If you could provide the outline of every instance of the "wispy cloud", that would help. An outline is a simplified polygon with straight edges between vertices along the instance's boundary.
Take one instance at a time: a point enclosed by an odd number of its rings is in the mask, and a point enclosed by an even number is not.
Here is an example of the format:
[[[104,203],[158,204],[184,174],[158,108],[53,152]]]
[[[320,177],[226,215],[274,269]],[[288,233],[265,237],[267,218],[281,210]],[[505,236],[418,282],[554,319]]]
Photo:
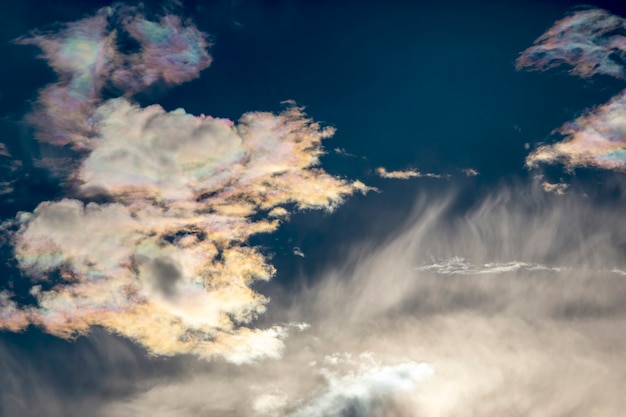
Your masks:
[[[192,116],[180,111],[169,113],[157,106],[141,109],[120,98],[106,103],[99,110],[100,141],[77,173],[83,193],[104,193],[117,202],[109,204],[84,204],[76,199],[42,203],[32,214],[21,213],[22,226],[16,237],[16,254],[22,269],[41,280],[54,271],[60,271],[62,282],[50,290],[32,290],[39,301],[40,308],[23,310],[20,314],[54,334],[66,337],[99,325],[138,341],[154,354],[196,353],[201,356],[222,355],[236,362],[244,362],[260,356],[276,357],[281,351],[285,329],[277,327],[262,331],[242,327],[265,310],[266,299],[249,287],[256,280],[268,280],[273,274],[273,269],[257,249],[247,246],[246,241],[252,234],[275,231],[279,222],[260,215],[282,205],[332,210],[346,196],[365,186],[334,178],[315,167],[321,140],[332,133],[307,119],[298,108],[290,108],[281,114],[251,113],[244,116],[238,125],[226,120]]]
[[[463,257],[454,257],[450,259],[419,266],[416,270],[427,272],[432,272],[444,275],[457,275],[499,274],[503,273],[514,272],[521,270],[532,271],[560,271],[562,268],[555,267],[551,267],[539,264],[516,261],[502,262],[492,262],[481,265],[474,265],[468,262]]]
[[[467,177],[471,177],[479,175],[479,172],[476,170],[472,168],[466,168],[468,169],[463,169],[462,171]]]
[[[424,177],[433,178],[442,178],[443,176],[437,174],[429,173],[422,173],[418,171],[413,169],[390,171],[383,167],[376,168],[376,173],[379,177],[389,179],[407,179]]]
[[[623,32],[626,28],[626,20],[601,9],[591,9],[576,12],[556,22],[553,27],[535,41],[535,45],[524,51],[516,61],[517,68],[528,68],[542,70],[547,70],[566,64],[571,67],[570,73],[586,78],[598,74],[603,74],[618,78],[626,78],[623,61],[619,56],[626,52],[626,37]]]
[[[321,415],[381,415],[447,417],[468,411],[480,417],[493,417],[508,413],[524,415],[589,415],[598,410],[612,416],[626,405],[620,386],[626,375],[626,367],[621,359],[625,333],[615,331],[626,327],[626,282],[618,272],[625,268],[619,244],[625,232],[619,208],[597,207],[571,194],[556,199],[534,187],[520,186],[500,189],[465,213],[449,214],[455,199],[425,197],[417,203],[412,219],[386,242],[365,243],[314,280],[314,284],[273,303],[273,315],[288,320],[310,322],[310,328],[289,338],[283,358],[275,362],[265,362],[223,373],[213,372],[183,381],[161,384],[158,388],[109,405],[104,415],[126,416],[157,409],[163,415],[184,416],[197,409],[215,415],[298,416]],[[430,256],[446,261],[424,264]],[[205,396],[219,390],[220,398]]]

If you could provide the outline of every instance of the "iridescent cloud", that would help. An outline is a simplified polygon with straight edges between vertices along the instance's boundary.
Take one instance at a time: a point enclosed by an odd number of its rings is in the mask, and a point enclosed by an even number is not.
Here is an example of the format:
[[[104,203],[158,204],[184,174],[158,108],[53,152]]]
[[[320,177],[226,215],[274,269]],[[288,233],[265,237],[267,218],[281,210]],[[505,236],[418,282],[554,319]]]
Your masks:
[[[247,245],[252,234],[272,232],[293,209],[333,209],[355,191],[367,192],[366,185],[333,177],[318,166],[324,140],[335,132],[314,122],[292,102],[279,114],[260,112],[245,113],[238,122],[202,115],[197,117],[179,109],[169,112],[157,105],[142,108],[130,102],[133,94],[156,83],[176,84],[193,78],[210,63],[205,35],[174,16],[164,16],[158,23],[147,20],[131,8],[120,6],[100,10],[97,15],[68,25],[57,34],[37,35],[19,42],[38,45],[61,79],[41,92],[40,109],[33,116],[46,141],[59,145],[69,144],[83,153],[70,177],[75,198],[42,203],[31,213],[18,214],[19,229],[13,239],[18,266],[34,280],[30,292],[38,304],[20,307],[7,292],[0,293],[0,327],[16,331],[32,324],[60,337],[74,337],[97,325],[134,340],[156,355],[192,354],[207,358],[219,355],[236,364],[281,355],[288,325],[256,330],[249,325],[263,311],[268,300],[250,287],[256,281],[270,279],[275,271],[258,248]],[[141,46],[137,52],[121,51],[117,41],[122,30]],[[102,89],[114,86],[126,96],[102,101]],[[80,199],[105,196],[108,204],[86,203]]]
[[[568,187],[569,189],[569,184],[565,183],[552,183],[545,181],[541,184],[545,192],[551,192],[557,195],[564,195],[567,189]]]
[[[138,14],[124,23],[124,28],[141,46],[139,53],[125,55],[126,65],[117,69],[112,77],[114,84],[125,91],[138,91],[155,83],[161,82],[167,85],[179,84],[198,77],[201,70],[209,66],[212,60],[206,49],[210,46],[207,40],[207,36],[194,27],[183,24],[179,17],[172,15],[163,16],[158,23],[147,20]]]
[[[518,69],[528,67],[540,70],[546,70],[565,64],[572,66],[571,73],[584,78],[599,74],[625,79],[624,59],[626,55],[626,20],[600,9],[591,9],[577,12],[559,21],[536,41],[535,45],[523,52],[516,63]],[[626,110],[626,91],[623,91],[605,104],[587,112],[575,120],[564,125],[556,131],[565,136],[564,140],[555,144],[538,146],[526,159],[527,166],[534,167],[541,163],[561,162],[569,169],[580,166],[622,170],[626,167],[626,118],[624,114]],[[565,190],[547,187],[551,190]]]
[[[550,163],[559,162],[571,169],[578,166],[587,166],[608,169],[622,170],[626,169],[626,89],[607,103],[589,111],[573,121],[566,124],[557,131],[565,136],[564,140],[551,145],[543,145],[538,147],[530,153],[526,160],[526,164],[530,167],[534,167],[541,163]]]
[[[516,61],[517,68],[531,67],[540,70],[547,70],[566,64],[572,67],[570,73],[583,77],[590,77],[597,74],[603,74],[619,78],[626,78],[623,64],[626,52],[626,37],[624,33],[626,26],[626,20],[599,9],[592,9],[577,12],[556,22],[554,26],[535,41],[535,45],[524,51]]]
[[[206,35],[192,25],[184,25],[178,17],[166,14],[158,23],[148,20],[134,8],[118,5],[101,9],[93,16],[65,25],[60,31],[51,33],[35,33],[30,36],[18,39],[16,43],[37,46],[43,51],[42,56],[57,73],[59,81],[41,90],[36,111],[28,118],[38,129],[38,139],[57,145],[70,145],[79,149],[90,148],[89,139],[95,134],[91,112],[101,100],[103,90],[118,91],[120,95],[131,96],[156,83],[172,85],[196,78],[202,70],[210,65],[211,58],[207,51],[209,44]],[[137,51],[125,50],[119,45],[122,34],[137,45]]]
[[[228,120],[188,115],[182,109],[167,113],[159,106],[140,108],[121,98],[104,103],[96,112],[96,124],[100,133],[98,144],[77,173],[83,194],[103,193],[115,199],[116,203],[85,205],[76,199],[41,203],[33,213],[20,214],[21,228],[16,237],[16,255],[22,269],[38,280],[48,281],[51,273],[58,270],[60,282],[47,291],[35,286],[31,292],[39,300],[38,308],[13,309],[1,325],[15,329],[17,323],[33,323],[58,336],[68,337],[88,331],[90,326],[99,325],[143,344],[151,353],[165,355],[192,353],[205,357],[221,355],[236,363],[280,355],[287,330],[281,327],[259,330],[244,326],[265,310],[267,299],[250,288],[253,281],[270,279],[275,271],[258,249],[245,245],[251,234],[274,231],[280,222],[263,215],[280,206],[331,209],[356,190],[366,191],[365,185],[338,180],[316,167],[322,139],[333,133],[308,119],[299,108],[291,107],[280,114],[248,113],[236,124]]]

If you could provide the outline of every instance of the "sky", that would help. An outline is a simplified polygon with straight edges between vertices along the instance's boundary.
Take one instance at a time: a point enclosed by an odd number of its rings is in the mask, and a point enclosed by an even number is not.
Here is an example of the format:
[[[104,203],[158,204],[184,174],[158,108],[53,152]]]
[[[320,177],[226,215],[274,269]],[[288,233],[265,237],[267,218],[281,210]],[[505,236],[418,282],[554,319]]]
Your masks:
[[[596,416],[619,415],[626,405],[622,388],[626,382],[626,226],[621,208],[626,197],[626,9],[617,2],[533,1],[419,2],[292,1],[48,2],[29,0],[2,9],[0,29],[0,167],[0,416],[194,416],[301,417]]]

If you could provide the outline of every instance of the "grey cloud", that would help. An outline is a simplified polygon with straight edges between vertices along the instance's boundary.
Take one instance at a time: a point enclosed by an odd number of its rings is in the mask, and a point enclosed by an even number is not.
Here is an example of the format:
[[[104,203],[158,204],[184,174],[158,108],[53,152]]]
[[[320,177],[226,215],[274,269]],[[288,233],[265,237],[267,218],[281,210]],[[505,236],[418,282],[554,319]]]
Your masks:
[[[149,261],[150,276],[154,281],[157,288],[159,290],[167,297],[172,298],[176,296],[176,283],[183,277],[180,269],[173,260],[166,257],[162,258],[159,258]]]

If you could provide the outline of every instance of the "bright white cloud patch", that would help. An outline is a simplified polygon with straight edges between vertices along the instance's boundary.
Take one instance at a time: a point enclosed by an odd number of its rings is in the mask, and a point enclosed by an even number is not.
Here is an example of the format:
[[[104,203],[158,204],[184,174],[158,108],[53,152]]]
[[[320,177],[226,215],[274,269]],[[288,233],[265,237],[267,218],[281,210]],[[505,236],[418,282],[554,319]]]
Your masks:
[[[363,365],[355,372],[343,375],[325,369],[323,374],[327,380],[328,388],[295,412],[288,414],[289,417],[341,417],[349,415],[359,416],[376,415],[382,411],[393,396],[403,392],[414,390],[419,384],[434,374],[434,370],[430,365],[423,363],[408,362],[395,365]]]

